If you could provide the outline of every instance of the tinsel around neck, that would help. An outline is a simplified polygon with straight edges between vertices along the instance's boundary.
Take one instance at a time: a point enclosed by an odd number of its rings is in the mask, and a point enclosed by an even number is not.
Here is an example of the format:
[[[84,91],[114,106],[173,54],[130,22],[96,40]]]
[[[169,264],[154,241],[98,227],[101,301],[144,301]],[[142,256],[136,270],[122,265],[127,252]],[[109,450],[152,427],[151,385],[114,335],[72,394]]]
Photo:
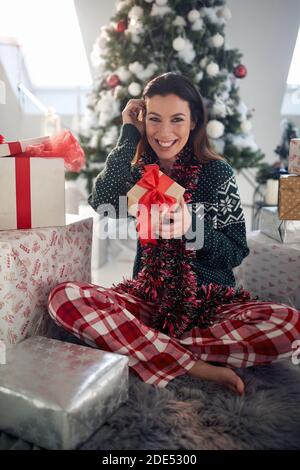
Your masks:
[[[194,265],[196,258],[196,250],[186,250],[184,235],[181,239],[167,239],[157,238],[157,245],[149,243],[142,247],[141,268],[136,278],[125,280],[117,285],[112,284],[115,290],[133,295],[144,301],[153,302],[153,309],[152,326],[172,337],[180,338],[184,332],[195,326],[206,327],[213,323],[216,315],[220,312],[222,304],[250,300],[250,294],[242,289],[235,290],[230,287],[213,284],[198,286]],[[190,145],[186,145],[177,155],[172,168],[171,178],[177,182],[185,188],[184,199],[185,203],[191,202],[193,194],[198,185],[198,181],[202,168],[202,164],[194,158]],[[153,151],[142,155],[138,163],[141,177],[145,165],[153,163],[161,164]]]

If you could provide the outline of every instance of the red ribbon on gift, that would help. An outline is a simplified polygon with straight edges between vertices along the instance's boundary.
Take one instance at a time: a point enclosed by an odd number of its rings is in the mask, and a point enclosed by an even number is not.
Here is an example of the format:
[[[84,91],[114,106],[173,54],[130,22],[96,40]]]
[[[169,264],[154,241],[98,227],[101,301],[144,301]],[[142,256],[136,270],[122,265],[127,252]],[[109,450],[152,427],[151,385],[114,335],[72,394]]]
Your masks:
[[[151,224],[151,205],[157,204],[158,205],[166,204],[170,206],[177,202],[175,197],[165,194],[168,189],[173,183],[172,179],[164,174],[160,176],[159,174],[160,170],[159,165],[155,164],[149,164],[144,167],[145,172],[141,180],[138,181],[137,185],[147,189],[147,192],[139,199],[138,203],[144,206],[138,213],[137,221],[138,220],[137,228],[140,238],[141,245],[144,245],[148,243],[157,244],[157,240],[151,237],[151,233],[152,229]],[[143,237],[142,234],[142,229],[143,231]]]
[[[17,142],[8,143],[10,151],[10,153],[14,155],[15,159],[15,171],[16,193],[16,204],[17,226],[18,229],[24,229],[31,228],[31,205],[30,182],[30,157],[23,158],[26,157],[22,151],[21,143]]]

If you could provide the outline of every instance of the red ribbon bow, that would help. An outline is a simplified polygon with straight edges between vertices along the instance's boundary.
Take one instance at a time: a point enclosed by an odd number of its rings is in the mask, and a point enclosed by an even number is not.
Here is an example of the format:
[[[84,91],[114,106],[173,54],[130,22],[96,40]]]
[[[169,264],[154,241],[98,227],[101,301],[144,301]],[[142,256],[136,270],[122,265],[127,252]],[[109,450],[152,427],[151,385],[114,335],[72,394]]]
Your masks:
[[[137,221],[138,219],[137,229],[139,234],[141,246],[148,243],[157,244],[157,240],[150,235],[152,235],[151,216],[151,206],[155,204],[159,206],[166,203],[169,207],[176,203],[177,201],[175,197],[165,194],[168,189],[174,182],[171,178],[164,174],[160,176],[159,174],[160,170],[159,165],[155,164],[149,164],[144,167],[145,172],[141,180],[136,184],[148,190],[146,192],[139,200],[139,205],[142,205],[142,210],[138,212]]]

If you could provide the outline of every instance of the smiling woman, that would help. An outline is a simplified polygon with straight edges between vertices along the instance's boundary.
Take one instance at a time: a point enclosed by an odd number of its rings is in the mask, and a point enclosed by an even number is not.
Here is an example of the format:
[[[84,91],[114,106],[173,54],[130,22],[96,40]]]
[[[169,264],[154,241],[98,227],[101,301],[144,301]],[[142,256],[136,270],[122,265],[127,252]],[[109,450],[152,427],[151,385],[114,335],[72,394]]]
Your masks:
[[[168,169],[175,162],[177,153],[183,148],[187,141],[191,131],[195,128],[195,124],[191,119],[191,115],[188,102],[184,101],[176,95],[172,94],[165,96],[156,95],[151,98],[146,98],[147,113],[146,118],[146,134],[149,143],[159,157],[164,168]],[[160,114],[153,110],[165,110]]]
[[[49,313],[56,322],[78,337],[91,341],[99,348],[128,355],[130,369],[145,382],[163,387],[176,376],[186,374],[224,384],[235,393],[244,394],[244,382],[232,369],[270,363],[292,355],[291,344],[300,336],[300,314],[294,307],[251,299],[250,293],[235,287],[233,267],[238,266],[249,253],[246,237],[245,221],[234,173],[229,164],[212,150],[206,133],[207,115],[199,89],[186,77],[173,72],[167,72],[147,82],[141,99],[130,99],[122,113],[123,126],[116,146],[107,157],[105,167],[97,177],[88,203],[100,213],[111,205],[120,214],[121,197],[141,178],[148,191],[146,200],[139,209],[148,211],[147,218],[139,219],[137,229],[139,233],[133,277],[108,288],[87,283],[64,282],[54,288],[49,295]],[[143,220],[155,224],[151,214],[152,206],[157,204],[160,210],[166,201],[164,188],[160,187],[160,178],[168,179],[158,173],[162,164],[171,166],[171,178],[185,189],[177,218],[172,201],[168,210],[173,213],[169,223],[160,218],[158,228],[152,227],[157,236],[143,239],[141,227]],[[191,219],[195,220],[195,245],[191,244],[187,227],[191,225]],[[192,208],[192,217],[188,218],[188,203]]]
[[[74,3],[72,0],[45,0],[41,1],[31,0],[24,2],[17,0],[4,1],[0,0],[1,13],[0,18],[0,37],[16,38],[22,49],[30,78],[34,86],[43,87],[53,87],[90,86],[92,82]]]

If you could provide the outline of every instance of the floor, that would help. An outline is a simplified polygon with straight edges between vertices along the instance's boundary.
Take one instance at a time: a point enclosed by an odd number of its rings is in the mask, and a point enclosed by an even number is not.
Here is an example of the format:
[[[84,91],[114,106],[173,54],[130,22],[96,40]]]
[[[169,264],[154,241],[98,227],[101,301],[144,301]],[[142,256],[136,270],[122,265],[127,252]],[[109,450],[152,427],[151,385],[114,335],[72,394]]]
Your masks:
[[[119,261],[113,260],[106,263],[100,268],[92,270],[92,283],[105,287],[110,287],[113,283],[117,283],[123,281],[123,276],[126,278],[131,278],[132,276],[133,262],[125,261]]]

